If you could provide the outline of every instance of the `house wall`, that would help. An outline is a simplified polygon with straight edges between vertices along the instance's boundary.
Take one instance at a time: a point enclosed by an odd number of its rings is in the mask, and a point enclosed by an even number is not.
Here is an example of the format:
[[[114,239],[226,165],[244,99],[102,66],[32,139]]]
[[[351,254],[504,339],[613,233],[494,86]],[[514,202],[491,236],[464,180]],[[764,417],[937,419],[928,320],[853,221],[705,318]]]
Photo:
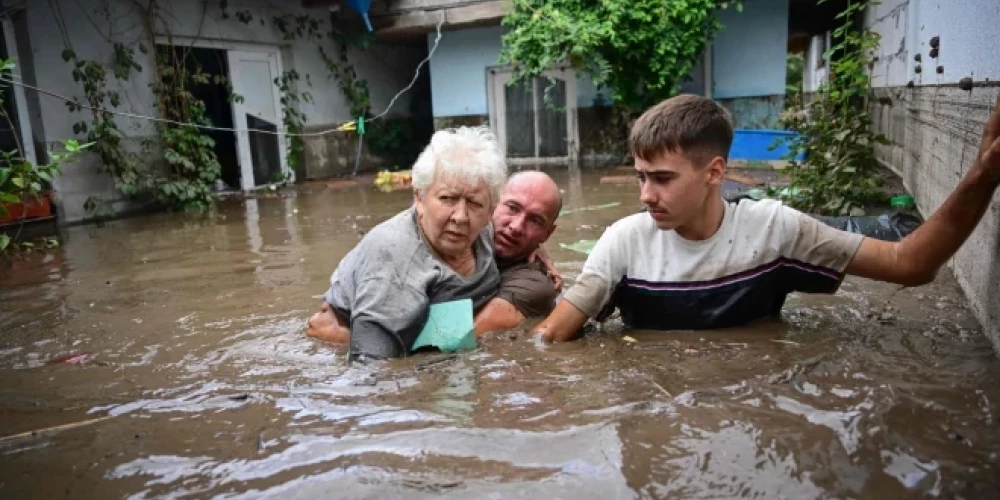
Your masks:
[[[349,108],[319,54],[318,47],[321,43],[334,58],[338,52],[331,41],[284,40],[282,34],[271,22],[272,17],[287,14],[309,14],[319,22],[321,34],[330,31],[329,17],[326,10],[302,10],[294,6],[276,8],[274,3],[263,0],[229,2],[230,19],[223,19],[218,3],[195,0],[160,2],[167,29],[157,25],[156,35],[173,35],[178,45],[194,40],[280,47],[283,70],[296,69],[302,76],[310,75],[314,87],[300,83],[298,91],[310,91],[314,102],[300,104],[300,110],[305,113],[307,131],[325,130],[351,119]],[[25,77],[62,96],[84,99],[82,87],[70,77],[72,66],[61,58],[66,37],[80,58],[109,62],[113,54],[112,40],[133,47],[145,39],[143,18],[132,2],[125,0],[82,2],[74,0],[54,0],[50,2],[28,2],[25,11],[28,41],[34,73]],[[424,51],[420,46],[373,46],[366,52],[349,54],[358,75],[369,80],[373,109],[380,113],[394,94],[408,84]],[[117,210],[135,208],[118,195],[109,176],[103,173],[96,155],[89,155],[64,168],[64,175],[55,180],[60,222],[72,222],[86,218],[82,203],[91,196],[114,200]],[[150,116],[158,116],[149,86],[154,61],[152,49],[147,55],[136,52],[136,60],[144,68],[126,81],[109,80],[109,87],[122,93],[122,104],[116,110]],[[304,173],[306,177],[323,177],[342,171],[340,158],[353,158],[355,142],[327,136],[306,139]],[[72,124],[89,115],[85,113],[69,113],[64,102],[37,94],[29,96],[43,131],[42,140],[49,149],[64,139],[86,137],[73,135]],[[126,136],[125,144],[138,152],[141,139],[156,137],[155,125],[148,121],[119,117],[115,119]],[[411,115],[411,92],[400,97],[388,115],[397,117]],[[231,15],[239,9],[252,13],[253,20],[246,25]],[[57,6],[61,16],[54,16],[51,5]],[[59,17],[64,20],[65,34],[58,21]]]
[[[872,74],[877,96],[882,100],[875,108],[875,128],[893,141],[893,146],[879,146],[876,153],[882,162],[901,176],[923,215],[928,216],[941,205],[967,171],[976,154],[983,126],[1000,92],[1000,56],[990,35],[1000,26],[1000,4],[994,0],[888,0],[866,14],[866,24],[883,37],[878,60]],[[1000,196],[996,197],[976,230],[949,263],[967,296],[972,309],[995,346],[1000,348]],[[958,89],[957,83],[962,77],[972,77],[976,84],[970,91]],[[936,35],[940,41],[938,59],[929,57],[930,41]],[[922,72],[916,74],[914,56],[920,53]],[[943,65],[943,73],[939,74],[934,69]],[[913,88],[906,86],[912,80]]]
[[[712,47],[712,96],[732,112],[735,128],[776,128],[778,115],[784,104],[787,57],[789,0],[756,0],[745,3],[742,13],[732,7],[718,10],[718,19],[725,27],[717,34]]]
[[[475,125],[487,123],[489,112],[487,96],[487,67],[499,65],[504,29],[500,25],[443,32],[438,46],[430,62],[432,104],[436,128],[460,125]],[[579,77],[577,81],[577,103],[579,107],[591,107],[599,90],[588,77]],[[436,33],[427,36],[428,50],[433,46]]]

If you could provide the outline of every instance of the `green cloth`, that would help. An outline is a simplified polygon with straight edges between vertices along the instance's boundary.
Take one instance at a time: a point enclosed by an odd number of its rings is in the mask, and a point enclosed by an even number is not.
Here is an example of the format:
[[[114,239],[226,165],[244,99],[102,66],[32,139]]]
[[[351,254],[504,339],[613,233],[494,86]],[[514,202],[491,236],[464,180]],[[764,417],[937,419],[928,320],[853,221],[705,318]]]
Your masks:
[[[451,352],[459,350],[474,349],[477,344],[474,330],[473,313],[473,305],[471,299],[460,300],[433,304],[430,307],[428,319],[413,345],[411,351],[426,346],[433,346],[445,352]]]

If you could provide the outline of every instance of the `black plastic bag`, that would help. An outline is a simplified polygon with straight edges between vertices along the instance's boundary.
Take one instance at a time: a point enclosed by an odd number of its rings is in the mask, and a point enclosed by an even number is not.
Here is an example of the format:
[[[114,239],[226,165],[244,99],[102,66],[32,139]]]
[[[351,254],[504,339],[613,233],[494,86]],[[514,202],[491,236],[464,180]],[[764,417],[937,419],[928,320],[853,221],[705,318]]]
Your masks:
[[[919,216],[904,212],[896,212],[883,214],[878,216],[844,216],[834,217],[810,215],[824,223],[838,229],[885,241],[899,241],[917,229],[923,222]]]

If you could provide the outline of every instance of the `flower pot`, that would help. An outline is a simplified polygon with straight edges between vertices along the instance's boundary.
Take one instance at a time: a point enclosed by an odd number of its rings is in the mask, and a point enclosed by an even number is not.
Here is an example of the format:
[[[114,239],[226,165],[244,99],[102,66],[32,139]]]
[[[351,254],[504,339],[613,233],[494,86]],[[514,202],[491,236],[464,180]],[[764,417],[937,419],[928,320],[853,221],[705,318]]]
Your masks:
[[[15,203],[3,203],[8,215],[0,217],[0,224],[5,224],[18,221],[49,217],[51,214],[51,192],[45,192],[36,197],[24,197],[21,202]]]

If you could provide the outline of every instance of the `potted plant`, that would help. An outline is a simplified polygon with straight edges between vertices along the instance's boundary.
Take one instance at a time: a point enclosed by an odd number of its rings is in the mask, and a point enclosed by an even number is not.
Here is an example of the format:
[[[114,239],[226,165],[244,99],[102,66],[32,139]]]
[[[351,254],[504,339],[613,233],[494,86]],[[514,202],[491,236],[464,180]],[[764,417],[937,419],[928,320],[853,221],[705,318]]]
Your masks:
[[[53,161],[46,165],[36,165],[18,156],[16,152],[0,152],[0,224],[43,217],[51,216],[51,190],[44,188],[56,174],[60,173],[59,162],[66,155],[54,154]],[[79,149],[79,144],[70,146]]]
[[[51,212],[51,191],[45,188],[61,171],[60,167],[61,163],[78,154],[91,144],[80,145],[76,140],[63,141],[65,152],[50,152],[50,162],[44,165],[36,165],[20,157],[18,152],[0,152],[0,224],[49,216]],[[0,233],[0,252],[10,244],[10,238]]]

